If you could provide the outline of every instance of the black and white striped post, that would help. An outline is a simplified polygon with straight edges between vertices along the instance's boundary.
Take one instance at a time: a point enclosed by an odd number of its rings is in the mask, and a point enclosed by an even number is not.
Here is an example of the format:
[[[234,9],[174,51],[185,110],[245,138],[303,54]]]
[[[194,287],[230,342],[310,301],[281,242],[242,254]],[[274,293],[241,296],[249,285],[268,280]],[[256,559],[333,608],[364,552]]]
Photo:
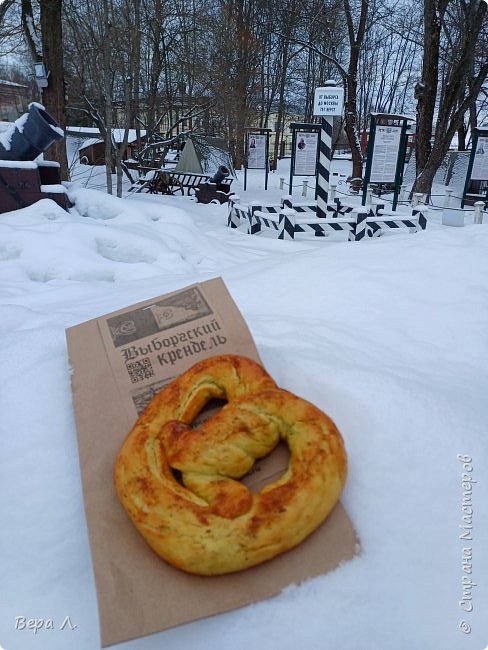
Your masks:
[[[329,181],[332,152],[332,138],[333,118],[323,118],[321,119],[322,125],[320,136],[320,151],[317,172],[317,212],[319,217],[326,217],[329,191]]]
[[[314,102],[314,115],[322,117],[321,126],[319,152],[319,158],[317,168],[317,186],[316,190],[317,198],[317,216],[324,219],[327,215],[327,207],[329,195],[329,180],[332,155],[332,143],[333,121],[334,115],[342,115],[344,92],[343,88],[339,88],[334,80],[329,80],[325,82],[323,87],[316,88]]]

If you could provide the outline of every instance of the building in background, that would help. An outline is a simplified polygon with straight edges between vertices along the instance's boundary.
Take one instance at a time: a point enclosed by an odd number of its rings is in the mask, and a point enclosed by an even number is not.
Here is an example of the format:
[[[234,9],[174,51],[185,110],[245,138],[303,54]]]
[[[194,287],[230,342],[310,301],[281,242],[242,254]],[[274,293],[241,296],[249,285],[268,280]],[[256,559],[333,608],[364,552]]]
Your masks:
[[[18,83],[6,80],[0,79],[0,121],[6,121],[13,122],[22,114],[27,111],[30,100],[30,89],[28,85]]]

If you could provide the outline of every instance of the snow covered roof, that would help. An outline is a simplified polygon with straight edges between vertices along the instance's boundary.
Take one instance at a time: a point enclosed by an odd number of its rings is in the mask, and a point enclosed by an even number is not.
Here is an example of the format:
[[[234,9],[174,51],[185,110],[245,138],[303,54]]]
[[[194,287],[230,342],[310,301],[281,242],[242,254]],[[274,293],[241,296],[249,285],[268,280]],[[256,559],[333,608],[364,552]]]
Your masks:
[[[399,114],[393,114],[378,112],[371,112],[370,114],[371,116],[380,117],[388,117],[394,119],[403,119],[411,121],[415,121],[415,118],[411,116],[407,115]]]
[[[67,135],[82,137],[93,138],[99,142],[103,140],[100,137],[100,131],[97,127],[67,126],[66,131]],[[115,142],[118,143],[122,142],[125,134],[125,129],[115,128],[112,131]],[[128,136],[128,142],[134,142],[137,138],[137,133],[135,129],[129,129]],[[141,130],[139,135],[145,136],[146,132],[145,130]],[[83,145],[86,146],[87,142]]]
[[[7,80],[0,79],[0,85],[19,88],[28,88],[28,85],[24,84],[21,84]]]
[[[80,146],[80,150],[91,146],[95,144],[101,143],[104,141],[103,140],[95,138],[89,138],[85,140],[84,140],[82,145]]]

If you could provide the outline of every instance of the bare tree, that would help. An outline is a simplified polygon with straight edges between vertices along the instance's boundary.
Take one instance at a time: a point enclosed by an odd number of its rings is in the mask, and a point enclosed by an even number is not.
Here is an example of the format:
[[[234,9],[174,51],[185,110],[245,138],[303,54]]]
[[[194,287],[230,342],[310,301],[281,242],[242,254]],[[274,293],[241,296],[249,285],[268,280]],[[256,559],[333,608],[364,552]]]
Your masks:
[[[78,92],[73,93],[71,106],[90,116],[90,121],[96,124],[105,143],[105,163],[107,192],[113,193],[113,170],[116,174],[116,191],[118,196],[122,196],[122,182],[124,173],[132,180],[124,161],[127,148],[129,129],[136,125],[135,114],[139,101],[141,62],[138,41],[140,33],[140,0],[65,0],[70,4],[67,22],[69,29],[69,61],[70,75],[74,76],[78,83],[72,82],[70,88],[78,86]]]
[[[33,6],[31,0],[21,0],[22,20],[26,41],[28,45],[32,60],[36,62],[43,62],[48,74],[48,84],[42,93],[42,101],[47,111],[64,130],[66,122],[63,52],[62,11],[62,0],[39,0],[38,4],[40,27],[37,23]],[[61,178],[65,179],[69,178],[65,141],[57,141],[44,154],[45,158],[59,162]]]
[[[63,55],[62,0],[39,0],[40,8],[40,17],[43,51],[43,61],[49,73],[48,84],[42,94],[42,100],[51,116],[55,119],[62,128],[66,129],[66,102]],[[69,180],[69,175],[67,159],[66,144],[64,140],[55,142],[44,154],[45,159],[58,161],[61,166],[61,178]]]
[[[208,71],[212,84],[212,90],[216,98],[216,105],[220,110],[225,121],[229,144],[236,168],[240,168],[244,159],[244,132],[246,126],[253,126],[252,122],[258,111],[256,97],[259,97],[259,83],[260,45],[262,41],[262,3],[258,0],[219,0],[217,9],[209,19],[213,36],[213,46],[211,56],[212,67]]]
[[[412,191],[430,194],[434,176],[448,150],[454,135],[459,128],[466,112],[476,99],[488,74],[488,60],[486,48],[482,49],[480,59],[476,61],[481,35],[486,35],[486,19],[487,3],[479,0],[463,0],[452,3],[447,0],[424,0],[424,36],[422,78],[416,88],[417,110],[417,132],[416,147],[417,177]],[[442,59],[442,48],[446,48],[444,63]],[[434,116],[437,108],[437,117],[434,128]]]
[[[358,69],[362,45],[363,45],[367,21],[369,5],[368,0],[360,0],[359,16],[357,20],[357,27],[355,27],[351,5],[349,0],[343,0],[349,43],[349,59],[345,81],[346,91],[345,114],[345,122],[344,127],[351,150],[352,160],[352,179],[362,179],[362,153],[358,130],[357,90],[358,84]]]
[[[0,30],[4,30],[6,26],[6,17],[11,8],[14,4],[16,0],[4,0],[0,5]]]
[[[322,46],[295,36],[293,38],[295,43],[306,46],[310,52],[314,53],[326,62],[330,63],[339,75],[346,90],[344,129],[350,146],[353,166],[352,177],[357,183],[362,177],[362,153],[358,130],[358,111],[357,102],[358,80],[358,72],[361,50],[364,40],[368,16],[369,5],[368,0],[358,0],[359,4],[353,8],[349,0],[342,0],[342,8],[347,30],[347,63],[343,64],[335,54],[326,52]],[[327,14],[331,7],[322,2],[319,8],[319,20],[325,23]]]
[[[387,14],[371,26],[366,32],[359,69],[358,92],[358,122],[362,131],[368,127],[368,115],[372,112],[402,114],[406,113],[415,114],[412,92],[421,62],[420,46],[410,36],[418,27],[419,18],[410,3],[408,6],[409,10],[408,16],[402,10],[406,8],[403,2],[400,6],[395,7],[391,14]]]

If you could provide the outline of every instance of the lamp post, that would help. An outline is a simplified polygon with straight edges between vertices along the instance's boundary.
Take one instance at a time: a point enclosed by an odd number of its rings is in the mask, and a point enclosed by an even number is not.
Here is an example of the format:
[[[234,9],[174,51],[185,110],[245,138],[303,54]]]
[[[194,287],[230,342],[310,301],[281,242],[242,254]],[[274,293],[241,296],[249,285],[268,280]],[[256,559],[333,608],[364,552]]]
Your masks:
[[[49,72],[47,72],[45,66],[43,62],[35,62],[34,65],[34,78],[39,91],[39,94],[42,102],[42,97],[43,89],[48,87],[48,83]]]

